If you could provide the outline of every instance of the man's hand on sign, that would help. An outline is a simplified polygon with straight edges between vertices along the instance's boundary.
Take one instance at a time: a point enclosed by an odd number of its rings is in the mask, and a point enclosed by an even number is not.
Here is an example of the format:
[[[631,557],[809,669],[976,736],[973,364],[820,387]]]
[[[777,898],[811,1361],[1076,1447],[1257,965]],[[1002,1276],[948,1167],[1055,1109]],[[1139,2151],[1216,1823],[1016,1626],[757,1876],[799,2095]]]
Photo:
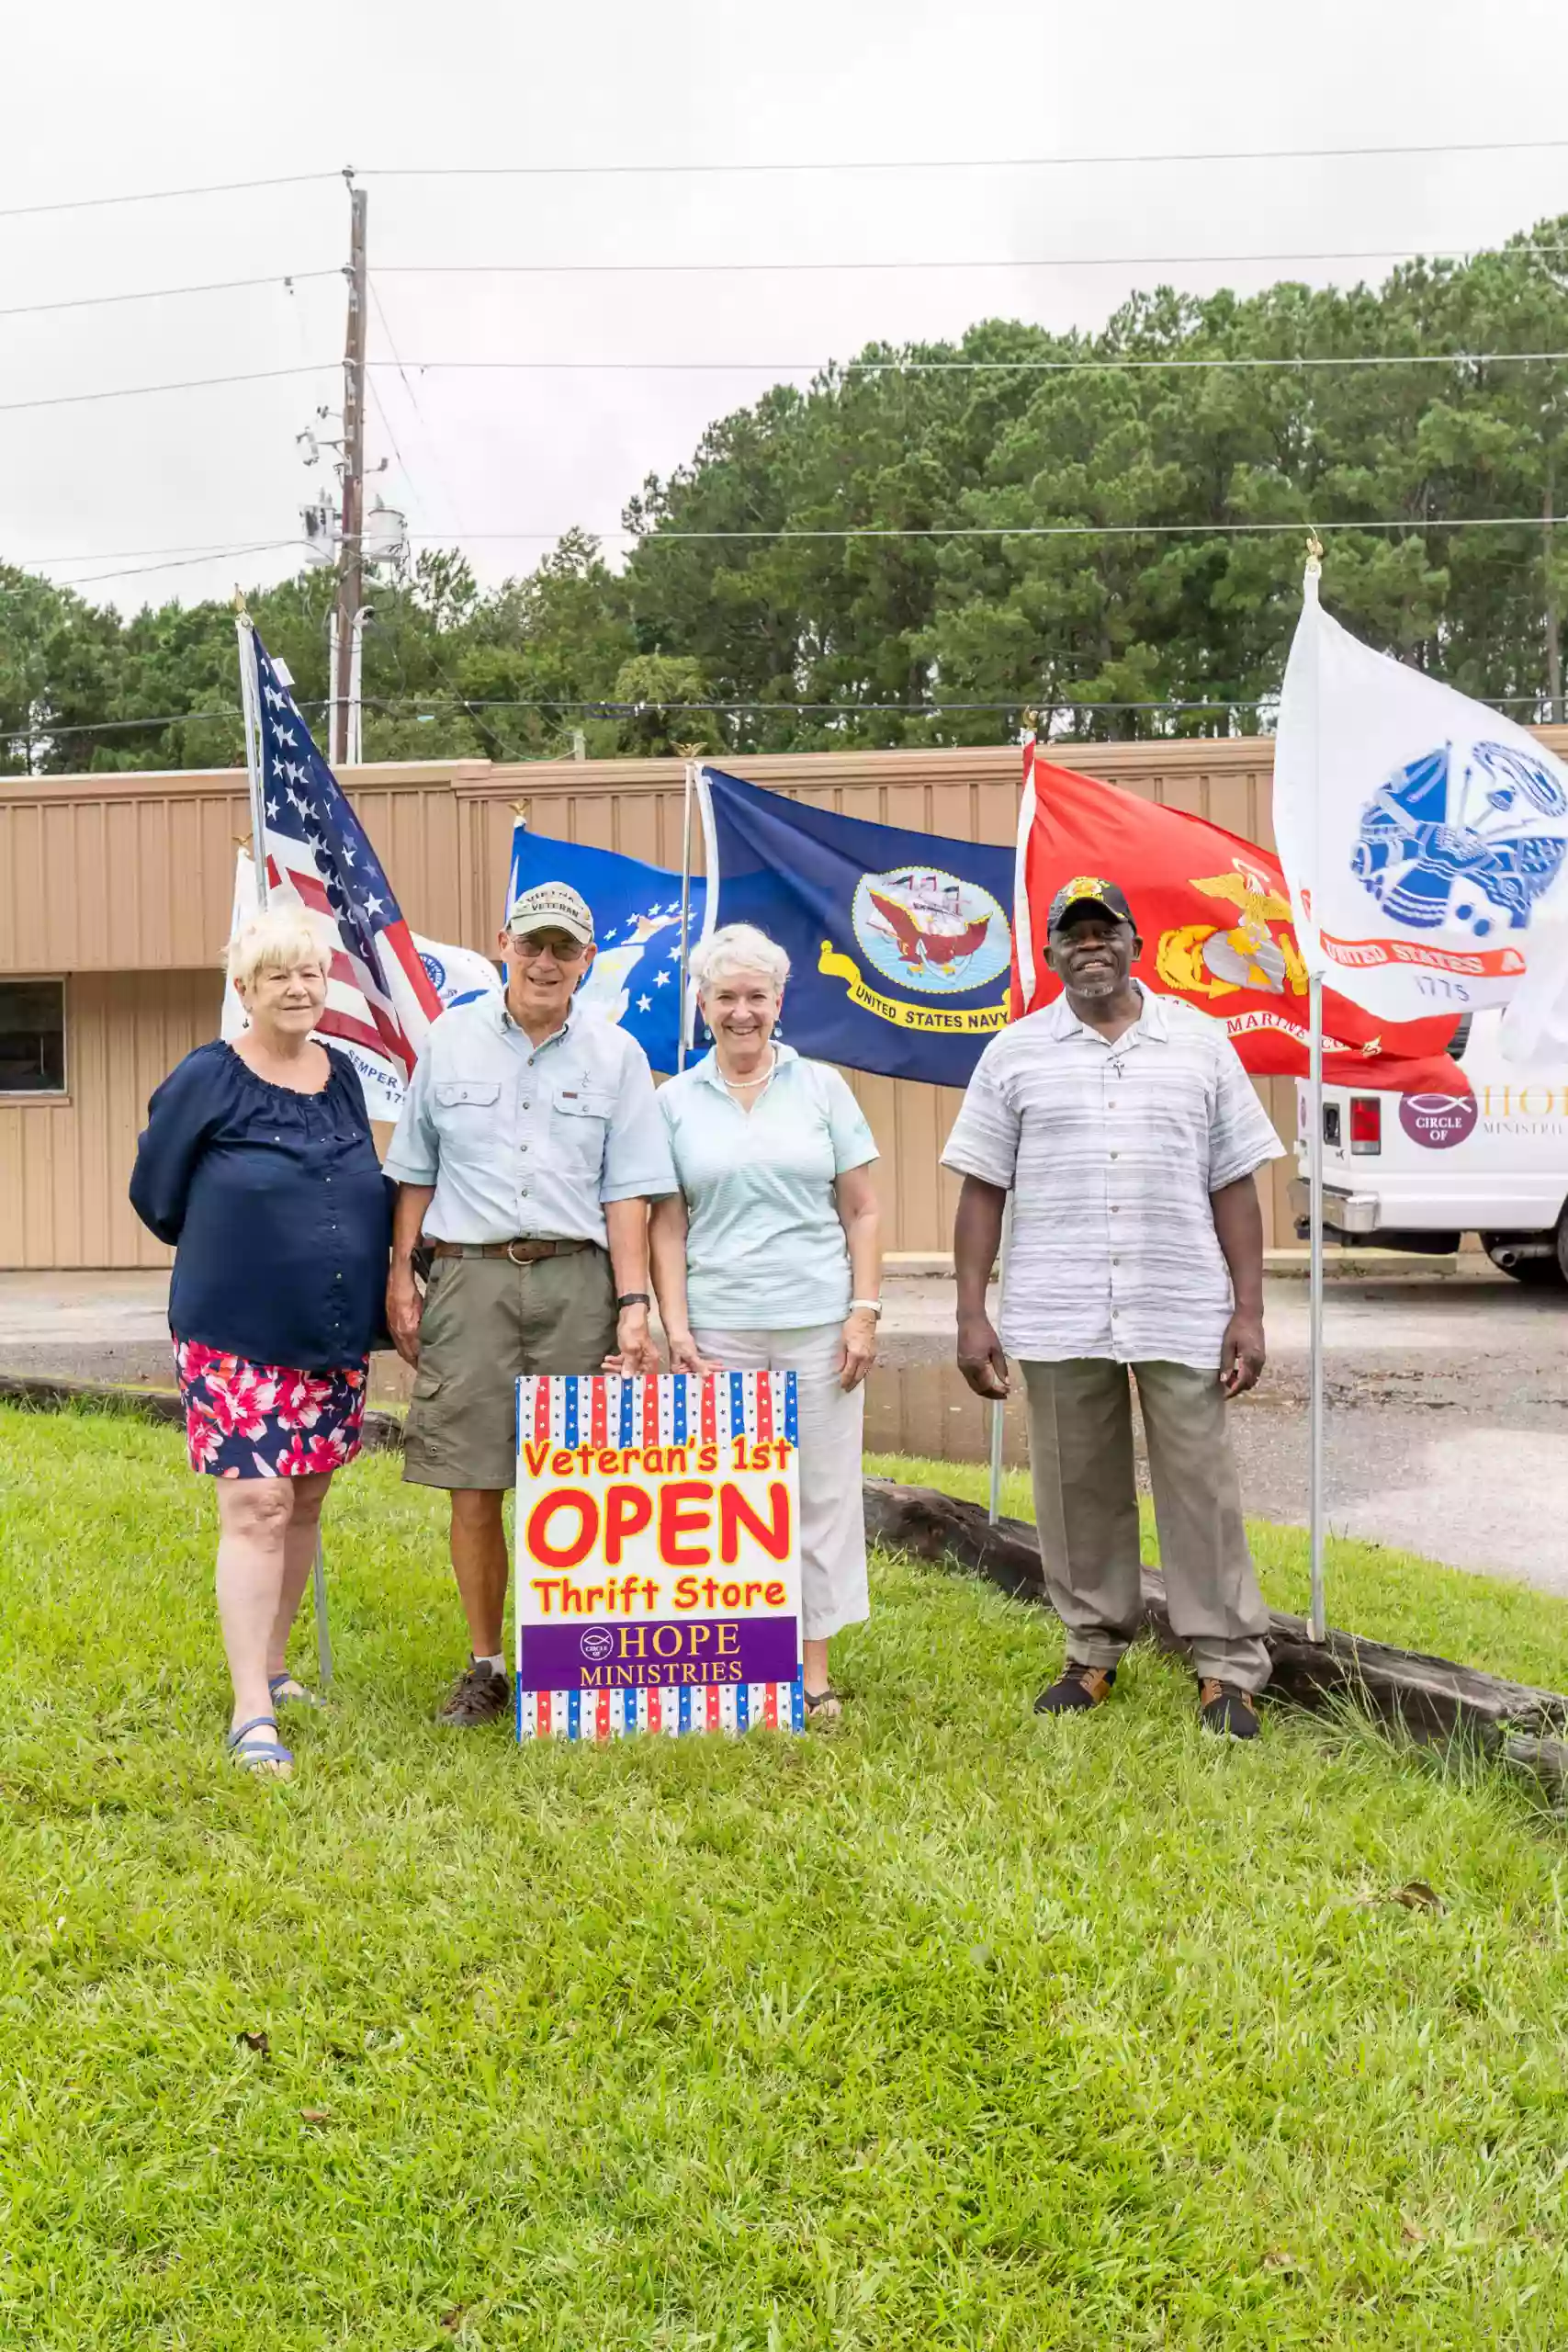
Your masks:
[[[1238,1396],[1254,1387],[1265,1366],[1266,1351],[1262,1317],[1238,1309],[1231,1317],[1223,1338],[1219,1373],[1220,1382],[1228,1398]]]
[[[1010,1393],[1005,1354],[998,1336],[988,1318],[982,1314],[959,1318],[957,1343],[957,1360],[960,1372],[970,1388],[982,1397],[994,1400],[1006,1397]]]
[[[420,1332],[423,1301],[410,1266],[394,1264],[389,1278],[386,1298],[387,1325],[398,1352],[411,1366],[417,1366],[420,1351]]]
[[[839,1376],[841,1388],[848,1393],[859,1386],[877,1361],[877,1318],[864,1308],[852,1309],[842,1328]]]
[[[617,1322],[615,1355],[618,1361],[617,1368],[626,1374],[639,1376],[659,1374],[661,1368],[658,1350],[650,1333],[647,1306],[637,1305],[621,1308]]]

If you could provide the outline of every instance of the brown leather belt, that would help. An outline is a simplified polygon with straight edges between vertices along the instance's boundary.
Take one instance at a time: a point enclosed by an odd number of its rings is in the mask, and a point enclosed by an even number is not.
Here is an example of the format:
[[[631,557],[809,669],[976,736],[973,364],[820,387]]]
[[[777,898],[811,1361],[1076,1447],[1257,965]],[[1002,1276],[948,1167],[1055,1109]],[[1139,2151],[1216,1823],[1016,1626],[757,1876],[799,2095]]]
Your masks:
[[[574,1238],[545,1239],[517,1238],[510,1241],[486,1244],[464,1244],[437,1239],[428,1244],[433,1256],[440,1258],[509,1260],[514,1264],[521,1265],[558,1255],[594,1248],[589,1240]]]

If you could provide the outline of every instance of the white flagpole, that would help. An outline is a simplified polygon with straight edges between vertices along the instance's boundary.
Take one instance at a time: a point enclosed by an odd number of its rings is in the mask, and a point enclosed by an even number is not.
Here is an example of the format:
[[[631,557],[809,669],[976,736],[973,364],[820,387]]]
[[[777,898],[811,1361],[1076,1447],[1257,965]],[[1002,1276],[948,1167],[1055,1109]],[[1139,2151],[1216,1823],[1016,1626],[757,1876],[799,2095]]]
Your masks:
[[[1006,1399],[996,1399],[991,1406],[989,1482],[987,1524],[994,1525],[999,1522],[1003,1468],[1003,1453]],[[998,1257],[998,1292],[1005,1283],[1012,1238],[1014,1194],[1010,1191],[1005,1206]]]
[[[1323,980],[1315,970],[1309,978],[1310,1058],[1309,1201],[1310,1267],[1309,1332],[1309,1511],[1311,1589],[1308,1627],[1310,1639],[1320,1644],[1325,1639],[1325,1564],[1324,1557],[1325,1407],[1323,1330],[1324,1310],[1324,1254],[1323,1224],[1324,1185]]]
[[[1323,1236],[1324,1171],[1323,978],[1321,951],[1314,941],[1309,984],[1310,1057],[1309,1061],[1309,1534],[1310,1566],[1309,1637],[1319,1645],[1325,1640],[1325,1507],[1324,1240]],[[1321,777],[1319,769],[1318,671],[1314,648],[1312,674],[1314,849],[1310,886],[1315,892],[1321,880]],[[1310,535],[1303,592],[1316,596],[1323,550],[1314,532]]]
[[[261,723],[253,626],[241,596],[236,593],[236,625],[245,755],[251,808],[253,851],[258,907],[265,911],[268,901],[264,774]]]
[[[680,983],[677,1071],[683,1071],[686,1062],[689,1023],[688,993],[689,931],[693,802],[695,781],[695,761],[688,756],[685,766],[682,846],[682,880],[680,930]]]
[[[262,736],[254,629],[242,598],[236,596],[236,625],[246,763],[252,817],[253,848],[258,906],[265,910],[268,901],[267,866]],[[318,1524],[312,1574],[312,1585],[320,1677],[324,1686],[332,1681],[333,1662],[321,1537]]]

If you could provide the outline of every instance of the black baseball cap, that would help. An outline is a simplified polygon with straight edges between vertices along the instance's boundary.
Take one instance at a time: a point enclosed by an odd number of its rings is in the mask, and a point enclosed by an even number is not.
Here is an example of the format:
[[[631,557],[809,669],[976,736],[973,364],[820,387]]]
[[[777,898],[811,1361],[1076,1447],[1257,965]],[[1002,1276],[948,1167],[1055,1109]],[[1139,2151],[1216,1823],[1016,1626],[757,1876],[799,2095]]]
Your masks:
[[[1069,880],[1057,891],[1051,903],[1048,918],[1048,931],[1054,933],[1062,926],[1072,912],[1080,909],[1094,909],[1124,922],[1135,931],[1136,925],[1125,895],[1116,883],[1100,877],[1079,876]]]

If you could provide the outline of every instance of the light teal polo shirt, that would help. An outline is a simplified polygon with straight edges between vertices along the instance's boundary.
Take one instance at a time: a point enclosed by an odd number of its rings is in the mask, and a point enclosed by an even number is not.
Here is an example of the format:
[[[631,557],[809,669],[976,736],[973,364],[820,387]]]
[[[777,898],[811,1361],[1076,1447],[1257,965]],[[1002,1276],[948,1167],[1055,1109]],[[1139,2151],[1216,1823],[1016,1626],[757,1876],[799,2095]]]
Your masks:
[[[694,1329],[797,1329],[843,1319],[852,1295],[849,1253],[832,1188],[838,1177],[879,1157],[869,1125],[845,1080],[833,1069],[779,1044],[777,1070],[751,1112],[743,1111],[726,1091],[713,1052],[660,1088],[658,1098],[688,1214],[687,1280],[690,1317]]]

